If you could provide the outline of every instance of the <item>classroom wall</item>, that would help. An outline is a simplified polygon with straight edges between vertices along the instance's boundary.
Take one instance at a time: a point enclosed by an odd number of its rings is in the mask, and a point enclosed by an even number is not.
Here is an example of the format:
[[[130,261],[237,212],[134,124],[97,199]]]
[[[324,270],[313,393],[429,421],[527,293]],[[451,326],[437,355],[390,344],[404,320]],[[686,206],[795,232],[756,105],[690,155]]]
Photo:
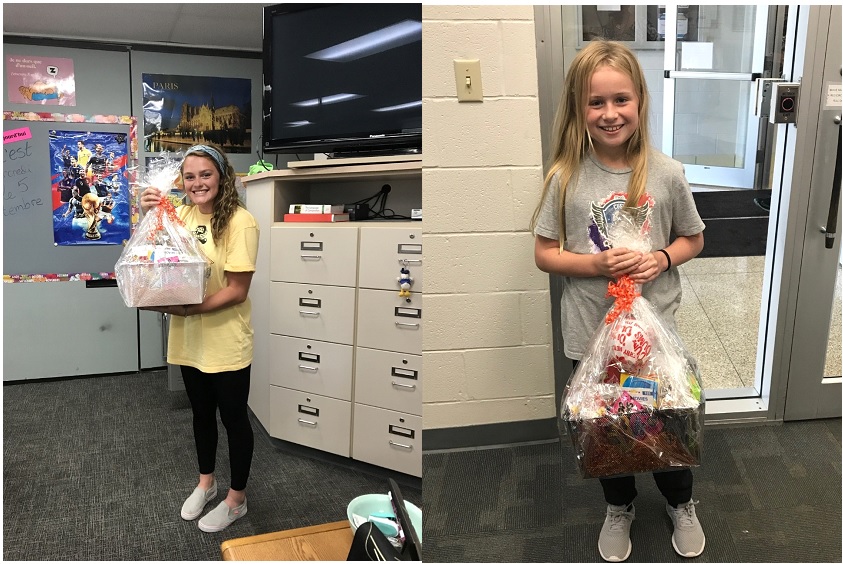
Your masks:
[[[435,429],[551,418],[555,416],[549,302],[549,276],[535,268],[529,223],[541,192],[542,173],[535,33],[532,6],[423,6],[424,216],[425,275],[424,376],[424,429]],[[482,103],[459,103],[456,97],[453,59],[480,58],[484,99]]]
[[[11,380],[125,372],[164,365],[160,315],[144,311],[139,319],[137,310],[125,307],[116,288],[89,288],[85,281],[4,283],[4,353],[3,380]],[[158,155],[143,151],[142,73],[244,78],[252,81],[252,149],[258,148],[261,119],[262,62],[255,54],[227,57],[188,53],[172,53],[118,46],[114,49],[56,46],[4,42],[4,55],[68,58],[73,60],[76,86],[76,106],[10,104],[7,90],[3,92],[4,110],[91,115],[133,115],[138,117],[139,161],[144,164],[146,157]],[[52,245],[52,210],[46,207],[32,211],[26,218],[4,218],[4,274],[59,274],[83,272],[111,272],[122,249],[120,245],[56,247]],[[237,172],[245,172],[258,158],[253,151],[249,154],[230,155]],[[92,124],[55,124],[63,129],[97,130]],[[46,201],[50,199],[49,184],[38,182]],[[33,122],[33,133],[47,128],[49,124]],[[42,160],[49,167],[45,153],[41,159],[33,158],[33,167]]]

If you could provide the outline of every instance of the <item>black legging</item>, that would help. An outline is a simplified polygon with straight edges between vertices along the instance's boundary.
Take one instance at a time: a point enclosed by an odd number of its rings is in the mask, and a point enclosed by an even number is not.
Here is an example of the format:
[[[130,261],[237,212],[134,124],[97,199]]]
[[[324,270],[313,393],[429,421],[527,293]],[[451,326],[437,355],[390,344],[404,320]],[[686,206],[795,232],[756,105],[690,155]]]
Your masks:
[[[693,487],[693,475],[691,469],[687,468],[682,469],[653,472],[654,479],[659,490],[670,505],[674,507],[691,500]],[[599,478],[604,494],[604,498],[609,505],[629,505],[637,495],[637,491],[635,487],[635,475],[612,478]],[[572,360],[574,371],[580,361]]]
[[[192,405],[194,435],[200,474],[210,474],[214,472],[215,466],[218,432],[216,413],[219,407],[220,418],[226,430],[228,439],[231,476],[231,488],[238,491],[245,490],[248,481],[254,445],[254,438],[247,408],[250,385],[250,366],[236,371],[217,373],[205,373],[193,367],[180,366],[187,394]]]

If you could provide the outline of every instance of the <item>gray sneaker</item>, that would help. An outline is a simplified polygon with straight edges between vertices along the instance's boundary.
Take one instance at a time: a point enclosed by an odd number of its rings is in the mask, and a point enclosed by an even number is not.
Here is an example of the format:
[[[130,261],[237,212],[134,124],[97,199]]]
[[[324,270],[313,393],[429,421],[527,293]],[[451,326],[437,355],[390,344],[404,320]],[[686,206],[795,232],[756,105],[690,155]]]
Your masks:
[[[695,513],[695,506],[698,502],[692,500],[687,503],[678,505],[675,509],[668,504],[667,511],[670,516],[674,526],[674,531],[672,537],[672,544],[676,552],[681,556],[689,558],[698,556],[703,552],[705,545],[705,535]]]
[[[608,505],[606,517],[599,536],[598,547],[601,557],[608,562],[622,562],[628,558],[632,549],[632,544],[630,538],[630,532],[631,524],[635,517],[635,507],[631,504],[627,506]]]
[[[219,532],[247,513],[247,504],[245,500],[242,504],[233,509],[231,508],[223,501],[215,508],[207,514],[199,521],[198,526],[203,532]]]
[[[203,490],[197,487],[184,503],[181,510],[181,517],[186,520],[192,520],[199,516],[207,503],[214,499],[217,495],[217,484],[215,480],[213,484],[208,490]]]

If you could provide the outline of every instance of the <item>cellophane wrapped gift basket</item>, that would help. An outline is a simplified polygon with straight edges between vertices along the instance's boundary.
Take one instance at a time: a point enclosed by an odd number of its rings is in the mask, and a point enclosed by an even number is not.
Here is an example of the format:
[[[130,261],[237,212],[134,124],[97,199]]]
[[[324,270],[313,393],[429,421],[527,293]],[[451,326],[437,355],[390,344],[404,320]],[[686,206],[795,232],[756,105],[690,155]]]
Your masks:
[[[151,163],[147,172],[138,184],[139,192],[152,185],[162,192],[162,200],[156,207],[145,214],[124,248],[115,266],[116,277],[121,296],[128,307],[138,307],[197,304],[203,302],[211,262],[203,252],[199,242],[178,217],[176,210],[167,194],[173,189],[178,178],[181,159],[176,155],[165,154]]]
[[[698,466],[700,461],[704,410],[704,396],[697,362],[687,350],[675,330],[664,321],[651,303],[640,295],[640,288],[626,275],[609,284],[608,293],[616,299],[614,305],[590,341],[586,352],[571,377],[561,400],[560,433],[570,435],[581,474],[586,478],[612,477],[643,472]],[[607,232],[614,248],[624,247],[649,253],[650,243],[626,212],[618,212]]]

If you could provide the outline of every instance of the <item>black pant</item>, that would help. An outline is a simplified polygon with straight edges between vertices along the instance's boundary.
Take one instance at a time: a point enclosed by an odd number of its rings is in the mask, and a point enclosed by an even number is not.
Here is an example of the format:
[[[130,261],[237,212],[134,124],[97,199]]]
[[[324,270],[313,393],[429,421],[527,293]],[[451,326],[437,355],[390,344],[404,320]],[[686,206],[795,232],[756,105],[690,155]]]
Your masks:
[[[248,481],[254,445],[254,438],[247,408],[250,385],[250,365],[238,371],[215,373],[205,373],[193,367],[180,366],[187,394],[192,405],[194,435],[200,474],[210,474],[214,472],[218,437],[216,413],[219,407],[220,418],[226,430],[228,439],[231,476],[231,488],[238,491],[244,490]]]
[[[659,490],[671,506],[675,507],[680,504],[689,502],[692,496],[693,482],[693,473],[688,467],[683,469],[653,472],[654,479]],[[613,478],[599,478],[604,493],[604,497],[607,503],[613,505],[629,505],[637,495],[637,491],[635,487],[635,476],[624,476]],[[580,361],[572,360],[574,371]]]

